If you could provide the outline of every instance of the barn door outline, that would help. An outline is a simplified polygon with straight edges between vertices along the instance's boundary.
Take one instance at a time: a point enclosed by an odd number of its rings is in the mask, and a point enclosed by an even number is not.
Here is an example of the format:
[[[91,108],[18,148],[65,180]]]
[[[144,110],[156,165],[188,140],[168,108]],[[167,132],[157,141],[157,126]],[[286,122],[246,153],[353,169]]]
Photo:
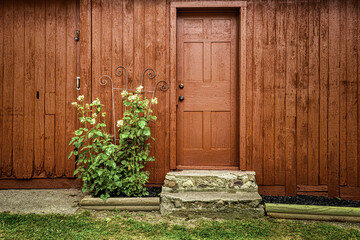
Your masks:
[[[177,17],[179,10],[186,9],[198,10],[202,8],[213,9],[218,11],[222,8],[230,9],[238,11],[239,15],[238,20],[238,65],[237,63],[238,71],[238,77],[237,79],[239,88],[238,90],[239,119],[238,117],[239,125],[238,141],[239,155],[239,170],[245,170],[246,166],[246,158],[245,160],[246,152],[245,138],[246,126],[245,92],[246,86],[246,3],[245,1],[223,2],[209,2],[201,1],[199,2],[172,2],[170,6],[170,87],[170,156],[170,169],[175,170],[177,167],[177,109],[178,100],[177,87],[177,36]]]

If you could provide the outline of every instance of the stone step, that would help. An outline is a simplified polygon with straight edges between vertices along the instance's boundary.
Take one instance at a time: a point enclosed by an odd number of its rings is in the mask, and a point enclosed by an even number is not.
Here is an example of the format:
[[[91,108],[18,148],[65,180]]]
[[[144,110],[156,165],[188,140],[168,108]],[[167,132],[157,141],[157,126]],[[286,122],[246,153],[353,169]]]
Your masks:
[[[244,218],[248,217],[255,218],[264,216],[264,208],[261,203],[262,197],[256,192],[238,192],[234,193],[222,192],[191,192],[169,193],[163,193],[161,195],[161,201],[160,208],[161,214],[168,215],[173,215],[187,217],[197,217],[236,218]]]
[[[170,172],[166,175],[163,187],[161,192],[174,192],[172,193],[181,192],[227,192],[231,193],[238,192],[258,192],[258,187],[255,180],[255,172],[251,171],[240,171],[218,170],[184,170],[182,171],[174,172]]]

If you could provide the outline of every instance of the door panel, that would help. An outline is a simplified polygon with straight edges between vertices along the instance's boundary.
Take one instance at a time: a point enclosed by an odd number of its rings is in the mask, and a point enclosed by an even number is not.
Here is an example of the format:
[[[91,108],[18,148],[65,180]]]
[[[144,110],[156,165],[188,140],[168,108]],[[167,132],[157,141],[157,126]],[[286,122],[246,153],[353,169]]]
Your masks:
[[[238,139],[237,115],[237,73],[236,69],[237,63],[237,15],[233,13],[179,13],[177,21],[177,82],[184,84],[184,89],[178,89],[178,95],[184,96],[184,101],[179,101],[177,111],[177,168],[219,168],[238,168],[238,151],[236,147]]]

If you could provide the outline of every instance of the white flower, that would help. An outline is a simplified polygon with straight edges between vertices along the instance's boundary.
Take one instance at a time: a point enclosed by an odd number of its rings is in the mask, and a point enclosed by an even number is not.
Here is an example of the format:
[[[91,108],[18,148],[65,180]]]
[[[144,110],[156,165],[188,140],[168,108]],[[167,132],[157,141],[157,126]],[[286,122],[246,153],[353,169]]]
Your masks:
[[[137,93],[141,93],[141,91],[143,88],[143,86],[141,84],[140,86],[136,88],[136,91]]]
[[[83,116],[80,120],[81,123],[85,122],[85,118]]]
[[[106,116],[106,112],[103,112],[102,115],[102,117],[105,117]]]
[[[90,124],[93,124],[93,126],[96,122],[97,121],[93,118],[92,120],[91,118]]]
[[[90,108],[89,104],[87,104],[85,105],[86,109],[89,109]]]
[[[123,120],[118,120],[117,123],[117,127],[119,127],[123,126],[124,122]]]
[[[95,105],[100,105],[100,100],[98,98],[91,103]]]
[[[152,104],[157,104],[158,102],[157,98],[156,97],[152,99],[151,100]]]
[[[77,99],[78,101],[82,101],[84,99],[84,95],[79,95]]]
[[[77,106],[77,102],[72,102],[73,107],[74,106]]]
[[[149,101],[150,100],[146,99],[143,101],[146,106],[150,105],[149,104]]]
[[[130,100],[128,101],[133,101],[139,98],[139,95],[137,94],[135,94],[133,95],[128,98]]]
[[[123,90],[121,94],[122,97],[124,97],[128,95],[128,92],[125,90]]]
[[[97,116],[96,112],[95,114],[94,112],[92,115],[93,118],[96,118]]]

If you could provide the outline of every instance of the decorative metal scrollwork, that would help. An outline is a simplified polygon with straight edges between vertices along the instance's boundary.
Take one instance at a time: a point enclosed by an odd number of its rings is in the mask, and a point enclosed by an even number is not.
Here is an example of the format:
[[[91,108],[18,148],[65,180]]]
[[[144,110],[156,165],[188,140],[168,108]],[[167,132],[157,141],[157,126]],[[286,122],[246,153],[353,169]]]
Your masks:
[[[114,87],[114,82],[112,78],[108,75],[104,75],[99,78],[99,83],[103,86],[107,85],[107,84],[109,80],[111,84],[112,102],[112,106],[113,124],[114,138],[114,142],[115,144],[117,140],[120,140],[116,138],[116,125],[115,112],[116,114],[114,95],[114,90],[125,90],[129,92],[134,92],[137,90],[135,89],[128,89],[128,70],[123,66],[118,66],[115,70],[115,76],[117,77],[121,77],[123,76],[123,72],[125,72],[125,88],[118,88]],[[155,83],[153,90],[146,90],[144,89],[140,92],[148,93],[152,93],[152,98],[156,97],[155,96],[156,91],[159,87],[160,90],[164,92],[168,90],[169,86],[167,82],[163,80],[156,81],[155,79]],[[142,74],[141,81],[141,86],[143,86],[143,84],[145,76],[150,80],[157,78],[156,77],[156,73],[154,69],[150,68],[146,68],[143,72]],[[149,110],[151,109],[152,103],[150,100]],[[125,110],[126,112],[126,108],[125,106]]]

